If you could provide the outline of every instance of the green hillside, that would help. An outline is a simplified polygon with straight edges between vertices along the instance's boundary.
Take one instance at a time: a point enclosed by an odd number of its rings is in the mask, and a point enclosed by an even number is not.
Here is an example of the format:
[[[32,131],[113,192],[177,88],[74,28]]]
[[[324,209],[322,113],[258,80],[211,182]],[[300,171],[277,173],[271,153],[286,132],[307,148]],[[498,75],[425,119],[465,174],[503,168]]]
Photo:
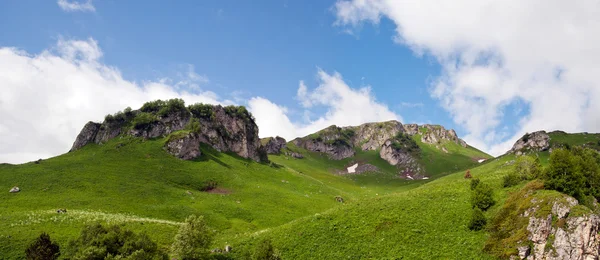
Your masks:
[[[0,181],[7,192],[13,185],[22,188],[20,193],[0,192],[0,257],[8,259],[21,259],[28,244],[44,230],[62,246],[77,236],[84,225],[97,222],[120,224],[132,230],[146,233],[167,252],[181,222],[190,214],[203,215],[217,235],[211,248],[233,245],[234,250],[230,257],[244,259],[260,239],[269,237],[284,259],[311,259],[408,258],[438,258],[473,259],[492,258],[482,251],[488,234],[484,231],[470,231],[467,227],[471,213],[469,181],[464,179],[465,170],[470,169],[471,174],[494,188],[494,198],[498,203],[484,214],[489,218],[496,214],[511,192],[517,191],[525,183],[509,188],[502,188],[502,178],[512,170],[513,154],[494,159],[472,147],[463,147],[453,142],[442,142],[437,146],[420,142],[420,135],[413,135],[421,150],[420,159],[432,178],[427,180],[406,180],[398,177],[397,169],[379,157],[379,151],[356,151],[355,156],[341,160],[330,160],[326,155],[305,150],[289,143],[280,155],[269,155],[270,162],[260,163],[231,154],[218,152],[208,146],[202,146],[202,156],[192,161],[179,160],[162,149],[169,137],[146,140],[127,136],[119,136],[102,145],[89,144],[79,150],[45,160],[19,165],[0,164]],[[379,171],[345,175],[344,169],[357,162],[366,162],[377,167]],[[301,153],[305,158],[298,159],[285,155],[286,150]],[[540,154],[544,164],[547,156],[545,152]],[[335,197],[343,197],[344,203],[337,202]],[[57,213],[57,209],[67,209],[67,213]],[[476,159],[489,159],[481,165]],[[570,143],[570,136],[563,139]]]

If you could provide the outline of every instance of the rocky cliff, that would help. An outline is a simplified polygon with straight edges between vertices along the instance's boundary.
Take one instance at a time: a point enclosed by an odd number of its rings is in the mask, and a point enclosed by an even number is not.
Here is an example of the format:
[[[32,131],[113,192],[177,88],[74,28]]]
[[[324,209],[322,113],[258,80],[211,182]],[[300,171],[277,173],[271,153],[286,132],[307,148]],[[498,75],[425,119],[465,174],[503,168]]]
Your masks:
[[[186,107],[181,99],[164,101],[160,100],[146,103],[143,107],[138,110],[127,109],[123,112],[107,116],[102,124],[91,122],[86,124],[76,139],[70,151],[75,151],[90,143],[102,144],[120,135],[128,135],[147,139],[166,137],[181,130],[189,134],[180,135],[170,138],[166,145],[165,149],[174,155],[184,159],[192,159],[200,155],[199,147],[201,142],[208,145],[219,151],[235,153],[242,157],[257,161],[266,159],[260,147],[260,141],[258,137],[258,128],[251,114],[243,107],[230,106],[226,107],[200,104],[196,104]]]
[[[508,151],[508,153],[514,153],[518,155],[529,152],[534,152],[545,151],[550,148],[550,142],[549,144],[550,136],[544,131],[539,131],[535,132],[526,134],[518,140],[516,141],[511,150]]]
[[[264,148],[267,153],[270,154],[277,154],[281,153],[281,149],[285,147],[287,142],[284,138],[277,136],[275,137],[270,137],[261,139],[261,144]]]
[[[293,141],[296,145],[311,151],[327,153],[334,159],[342,159],[350,157],[354,155],[353,148],[359,148],[362,150],[374,150],[381,149],[386,142],[401,134],[407,134],[408,136],[421,135],[421,142],[436,145],[436,148],[443,149],[438,145],[448,141],[456,143],[464,147],[468,146],[463,140],[459,138],[454,130],[446,130],[443,126],[426,124],[421,126],[414,124],[408,124],[404,125],[397,121],[393,120],[391,121],[372,123],[366,123],[358,126],[340,127],[333,125],[316,133]]]

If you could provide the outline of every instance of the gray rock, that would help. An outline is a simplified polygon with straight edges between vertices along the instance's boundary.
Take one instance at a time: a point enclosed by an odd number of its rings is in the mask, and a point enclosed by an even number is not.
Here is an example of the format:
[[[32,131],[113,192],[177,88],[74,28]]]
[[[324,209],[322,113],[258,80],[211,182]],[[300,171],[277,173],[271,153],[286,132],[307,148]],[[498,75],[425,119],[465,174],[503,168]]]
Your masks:
[[[71,151],[77,150],[89,143],[93,143],[99,130],[100,130],[101,124],[92,122],[90,120],[84,127],[78,135],[70,150]]]
[[[408,152],[401,149],[395,149],[392,145],[392,140],[387,140],[382,146],[380,150],[380,157],[385,160],[392,165],[397,165],[403,167],[410,172],[415,171],[420,168],[416,159],[413,155]]]
[[[230,245],[226,245],[225,248],[225,252],[229,252],[228,253],[232,251],[232,247]]]
[[[508,151],[508,153],[513,153],[517,155],[522,155],[526,151],[532,151],[536,152],[549,150],[550,146],[549,142],[550,138],[549,135],[544,131],[538,131],[529,134],[525,134],[523,137],[516,141],[511,150]]]
[[[294,152],[288,151],[287,150],[284,154],[288,156],[290,156],[294,158],[300,159],[304,158],[302,154]]]
[[[165,149],[171,154],[181,159],[186,160],[191,160],[196,158],[201,155],[200,146],[200,140],[197,135],[198,134],[193,133],[189,133],[180,137],[172,138],[167,142],[165,144]]]
[[[267,153],[270,154],[280,154],[282,147],[283,149],[286,145],[286,140],[281,137],[277,136],[273,138],[271,137],[270,136],[264,146]]]
[[[15,187],[12,188],[8,191],[11,193],[15,193],[20,192],[20,188],[15,186]]]
[[[391,139],[399,133],[404,132],[403,125],[399,122],[394,120],[394,121],[381,122],[377,123],[366,123],[356,127],[345,127],[345,129],[352,129],[355,133],[351,140],[354,147],[355,146],[360,146],[363,151],[370,150],[377,150],[384,144],[386,140]]]

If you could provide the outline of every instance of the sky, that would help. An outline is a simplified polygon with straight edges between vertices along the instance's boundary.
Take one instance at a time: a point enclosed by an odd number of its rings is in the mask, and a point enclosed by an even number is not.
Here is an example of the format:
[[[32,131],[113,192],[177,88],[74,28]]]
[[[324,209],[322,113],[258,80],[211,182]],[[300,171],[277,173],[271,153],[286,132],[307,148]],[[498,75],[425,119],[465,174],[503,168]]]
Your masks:
[[[489,0],[421,1],[367,0],[295,1],[291,0],[239,1],[209,1],[26,0],[0,2],[0,111],[0,162],[19,163],[55,156],[67,152],[84,124],[89,121],[102,121],[105,115],[129,107],[138,108],[145,102],[157,99],[182,98],[189,104],[200,102],[214,104],[247,106],[256,118],[261,138],[278,135],[289,140],[312,133],[331,125],[346,126],[378,121],[397,120],[403,123],[438,124],[454,129],[467,143],[493,155],[502,155],[522,134],[539,130],[577,132],[600,132],[600,101],[600,59],[600,1],[518,0],[494,1]]]

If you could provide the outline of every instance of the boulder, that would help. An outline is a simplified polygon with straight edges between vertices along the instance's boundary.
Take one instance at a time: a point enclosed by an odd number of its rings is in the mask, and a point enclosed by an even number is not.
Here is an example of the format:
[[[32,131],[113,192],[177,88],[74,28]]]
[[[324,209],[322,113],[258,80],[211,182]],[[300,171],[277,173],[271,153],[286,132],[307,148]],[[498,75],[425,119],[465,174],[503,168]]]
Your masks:
[[[304,158],[302,154],[294,152],[288,151],[287,150],[284,154],[288,156],[294,157],[295,158],[300,159]]]
[[[549,142],[550,138],[548,134],[544,131],[538,131],[536,132],[526,134],[518,140],[515,143],[512,148],[508,153],[513,153],[517,155],[520,155],[526,152],[531,151],[536,152],[549,150],[550,146]]]
[[[277,136],[273,138],[268,138],[268,139],[264,146],[267,153],[270,154],[280,154],[282,147],[283,149],[286,145],[286,140],[281,137]]]
[[[196,158],[201,155],[200,146],[200,141],[198,136],[194,133],[189,133],[184,135],[175,137],[171,137],[165,144],[165,149],[172,155],[184,160],[191,160]]]
[[[20,192],[20,188],[15,186],[15,187],[12,188],[8,191],[11,193],[15,193]]]
[[[84,127],[78,135],[70,150],[71,151],[77,150],[89,143],[91,143],[95,142],[95,140],[96,136],[100,129],[101,125],[102,124],[91,122],[90,120]]]

